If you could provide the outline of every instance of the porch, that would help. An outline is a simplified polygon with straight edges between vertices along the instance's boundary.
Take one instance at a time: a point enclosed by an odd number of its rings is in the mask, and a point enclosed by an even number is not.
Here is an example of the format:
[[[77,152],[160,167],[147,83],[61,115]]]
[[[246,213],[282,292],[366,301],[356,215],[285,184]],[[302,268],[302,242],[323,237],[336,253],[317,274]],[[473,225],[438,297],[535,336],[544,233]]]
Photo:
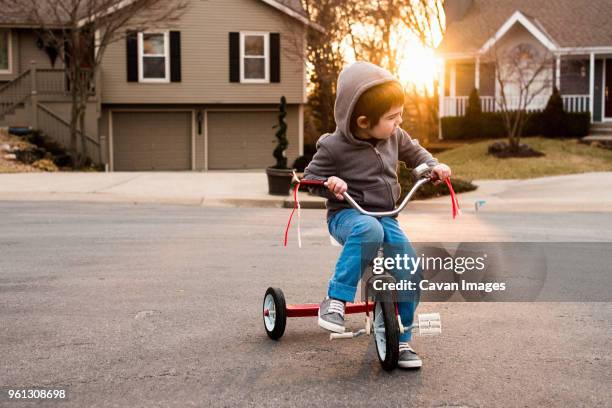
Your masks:
[[[33,61],[29,67],[10,81],[0,84],[0,126],[25,126],[40,131],[67,149],[70,148],[70,125],[69,120],[72,103],[70,93],[70,84],[64,69],[39,68]],[[95,77],[91,76],[89,71],[84,70],[83,74],[87,76],[89,86],[88,107],[85,118],[86,133],[84,138],[78,137],[77,151],[86,152],[87,156],[95,162],[101,162],[101,154],[100,143],[97,139],[97,120],[100,109],[100,96],[96,89],[100,89],[100,76],[98,71]],[[80,143],[85,140],[85,147]]]
[[[612,55],[576,54],[556,55],[549,72],[550,86],[532,100],[527,107],[527,111],[543,110],[552,92],[552,85],[556,86],[562,96],[564,108],[568,112],[592,112],[591,122],[612,121],[612,95],[608,95],[608,84],[612,82]],[[502,110],[494,64],[490,63],[481,63],[479,56],[470,58],[448,59],[444,62],[439,80],[439,109],[440,117],[465,115],[469,96],[474,88],[479,90],[482,112],[493,112]],[[506,97],[506,104],[511,110],[520,107],[518,98]]]

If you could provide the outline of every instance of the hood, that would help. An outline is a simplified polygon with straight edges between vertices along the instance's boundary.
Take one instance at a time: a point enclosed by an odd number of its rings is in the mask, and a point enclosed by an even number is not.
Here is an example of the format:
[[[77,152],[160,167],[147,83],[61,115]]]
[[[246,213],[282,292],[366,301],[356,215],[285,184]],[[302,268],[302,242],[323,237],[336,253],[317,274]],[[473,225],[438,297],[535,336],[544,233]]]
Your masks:
[[[359,98],[367,89],[385,82],[394,81],[398,81],[390,72],[378,66],[368,62],[358,61],[349,66],[344,68],[340,73],[338,77],[336,99],[334,109],[334,116],[337,127],[350,142],[354,144],[362,144],[367,142],[355,138],[350,131],[350,120],[353,109]]]

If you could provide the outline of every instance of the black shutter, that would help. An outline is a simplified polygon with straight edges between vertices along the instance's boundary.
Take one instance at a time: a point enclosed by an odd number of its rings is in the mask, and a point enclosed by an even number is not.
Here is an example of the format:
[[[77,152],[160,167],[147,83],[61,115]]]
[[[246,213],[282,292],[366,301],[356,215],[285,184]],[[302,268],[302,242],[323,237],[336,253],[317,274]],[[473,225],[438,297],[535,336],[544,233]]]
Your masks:
[[[230,82],[240,82],[240,47],[239,43],[240,39],[240,36],[238,32],[229,32],[229,78]]]
[[[270,78],[271,82],[276,83],[280,82],[280,33],[270,33]]]
[[[138,82],[138,65],[137,36],[137,32],[133,31],[128,31],[126,36],[127,68],[127,82]]]
[[[180,31],[170,31],[170,78],[171,82],[181,82],[181,50]]]

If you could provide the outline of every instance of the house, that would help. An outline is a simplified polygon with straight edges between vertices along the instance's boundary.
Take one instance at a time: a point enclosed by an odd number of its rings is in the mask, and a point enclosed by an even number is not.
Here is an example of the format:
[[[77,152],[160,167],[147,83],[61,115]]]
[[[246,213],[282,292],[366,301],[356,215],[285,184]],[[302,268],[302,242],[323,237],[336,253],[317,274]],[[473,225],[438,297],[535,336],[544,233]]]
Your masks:
[[[94,161],[105,164],[110,171],[171,170],[259,169],[275,164],[272,152],[276,142],[274,126],[278,123],[278,108],[281,95],[287,98],[288,163],[303,153],[303,108],[306,101],[305,34],[308,25],[323,30],[309,21],[298,0],[190,0],[185,11],[170,29],[151,29],[144,33],[128,31],[125,39],[108,45],[97,73],[86,115],[87,152]],[[14,17],[0,16],[0,126],[25,125],[40,129],[66,146],[69,140],[70,101],[62,61],[44,48],[31,24]]]
[[[500,110],[500,83],[496,78],[497,72],[490,56],[493,49],[506,50],[525,45],[542,55],[550,56],[550,63],[539,79],[546,87],[526,107],[534,110],[544,108],[554,85],[560,90],[566,112],[591,112],[592,122],[612,121],[612,93],[607,90],[612,84],[612,7],[609,0],[565,0],[545,1],[523,0],[447,0],[445,7],[447,30],[436,52],[443,61],[443,68],[439,80],[439,117],[464,115],[469,93],[475,88],[479,91],[483,111]],[[506,98],[511,100],[514,90],[505,89]]]

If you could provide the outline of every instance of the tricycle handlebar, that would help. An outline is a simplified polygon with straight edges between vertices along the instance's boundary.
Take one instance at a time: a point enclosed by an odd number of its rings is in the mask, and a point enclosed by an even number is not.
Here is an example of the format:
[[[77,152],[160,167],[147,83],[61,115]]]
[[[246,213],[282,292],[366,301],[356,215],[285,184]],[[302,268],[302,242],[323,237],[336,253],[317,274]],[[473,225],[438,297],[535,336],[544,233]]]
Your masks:
[[[412,172],[414,177],[417,181],[409,192],[396,209],[389,211],[374,212],[365,210],[346,192],[343,193],[343,197],[351,206],[362,214],[377,217],[394,216],[400,213],[406,206],[416,191],[424,184],[433,180],[431,173],[431,170],[428,165],[424,163],[416,167]],[[318,185],[323,186],[325,181],[313,180],[302,180],[301,182],[306,185]]]
[[[432,177],[428,176],[418,180],[414,185],[410,191],[396,209],[389,211],[382,211],[378,212],[368,211],[365,210],[346,192],[343,193],[343,197],[348,201],[351,206],[362,214],[371,216],[375,217],[379,217],[394,216],[400,213],[406,206],[416,191],[424,184],[430,181]]]

